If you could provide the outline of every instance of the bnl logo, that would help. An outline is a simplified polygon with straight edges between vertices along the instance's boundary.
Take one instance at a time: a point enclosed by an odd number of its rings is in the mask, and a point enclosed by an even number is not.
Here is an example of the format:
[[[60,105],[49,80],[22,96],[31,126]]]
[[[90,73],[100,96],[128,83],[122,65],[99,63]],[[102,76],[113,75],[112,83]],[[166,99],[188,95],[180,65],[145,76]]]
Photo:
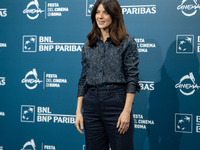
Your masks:
[[[176,113],[175,116],[175,132],[190,133],[192,133],[192,126],[193,118],[192,114],[182,114]]]
[[[37,36],[35,35],[24,35],[23,38],[23,44],[22,51],[25,52],[36,52],[37,50]]]
[[[96,1],[97,0],[86,0],[86,16],[90,16],[93,8]]]
[[[35,106],[33,105],[22,105],[21,108],[21,122],[27,122],[34,123],[35,121]]]
[[[194,52],[194,35],[177,35],[176,38],[176,53],[183,54],[193,54]]]

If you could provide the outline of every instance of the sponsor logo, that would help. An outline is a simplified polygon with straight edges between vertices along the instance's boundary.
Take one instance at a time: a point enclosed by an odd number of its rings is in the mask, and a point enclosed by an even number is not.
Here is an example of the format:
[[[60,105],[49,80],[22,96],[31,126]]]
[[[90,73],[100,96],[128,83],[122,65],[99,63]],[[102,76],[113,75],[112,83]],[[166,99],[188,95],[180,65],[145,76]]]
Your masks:
[[[0,116],[5,116],[5,112],[0,112]]]
[[[7,47],[7,44],[5,43],[0,43],[0,47]]]
[[[36,52],[37,50],[37,36],[35,35],[24,35],[23,38],[23,47],[22,51],[25,52]]]
[[[197,12],[198,9],[200,9],[200,6],[197,2],[197,0],[182,0],[182,2],[177,8],[178,11],[179,9],[182,13],[184,15],[188,17],[194,16]]]
[[[50,36],[40,36],[39,39],[39,51],[42,52],[49,52],[53,51],[58,52],[73,52],[82,51],[82,47],[84,43],[54,43],[56,42],[52,41],[52,37]]]
[[[6,82],[5,81],[5,77],[0,77],[0,86],[5,86]]]
[[[156,44],[155,43],[147,42],[146,42],[144,38],[135,38],[135,40],[137,43],[138,52],[142,52],[145,53],[149,52],[150,49],[156,48]]]
[[[0,150],[3,150],[3,146],[0,146]]]
[[[28,4],[26,8],[26,9],[23,10],[23,13],[26,14],[29,19],[33,20],[38,18],[39,14],[43,13],[44,11],[45,10],[41,10],[39,7],[39,3],[38,0],[34,0],[29,3]]]
[[[196,126],[194,125],[194,129],[196,129],[196,133],[199,134],[200,132],[200,115],[196,115],[196,117],[192,114],[176,113],[175,116],[175,132],[188,133],[193,133],[193,117],[196,118],[196,121],[194,121],[194,124],[196,123]]]
[[[30,139],[32,140],[28,141],[24,144],[22,149],[21,150],[30,150],[30,148],[33,148],[31,149],[36,150],[36,145],[34,141],[34,139]],[[29,149],[27,149],[27,148],[28,148]]]
[[[38,84],[39,84],[44,81],[40,81],[38,78],[38,75],[35,68],[31,71],[30,71],[26,74],[24,79],[22,79],[21,83],[24,83],[27,88],[31,90],[36,88]]]
[[[145,130],[148,128],[145,126],[150,125],[154,125],[154,123],[155,125],[154,120],[150,120],[144,119],[143,115],[141,114],[133,114],[134,122],[134,127],[137,129],[141,129]]]
[[[190,133],[194,132],[191,130],[193,130],[192,127],[193,127],[192,124],[193,120],[193,116],[192,114],[188,114],[176,113],[175,116],[175,132]]]
[[[7,17],[7,8],[0,8],[0,17]]]
[[[69,8],[67,7],[63,7],[59,5],[61,4],[57,3],[47,3],[45,0],[45,6],[44,10],[40,9],[38,0],[34,0],[29,3],[28,4],[26,8],[26,9],[23,10],[23,14],[26,14],[29,19],[34,20],[38,18],[41,13],[42,15],[43,11],[45,15],[45,20],[48,17],[57,17],[62,16],[64,12],[68,12],[69,10]]]
[[[31,105],[22,105],[21,108],[21,122],[28,122],[32,123],[35,122],[35,106]]]
[[[154,90],[154,82],[152,81],[139,81],[139,84],[141,88],[141,90],[147,90],[151,91]]]
[[[53,74],[47,73],[44,72],[43,75],[43,81],[38,79],[38,75],[35,68],[33,70],[28,72],[25,76],[25,78],[21,80],[21,83],[25,84],[26,87],[31,90],[35,89],[38,85],[39,84],[42,82],[43,82],[43,89],[48,88],[46,87],[55,88],[53,87],[57,88],[60,88],[61,86],[61,84],[65,84],[67,83],[67,79],[63,78],[58,78],[58,75],[54,73]]]
[[[47,3],[47,15],[48,17],[53,16],[51,17],[56,16],[62,16],[63,11],[64,12],[68,12],[69,10],[69,8],[67,7],[60,7],[59,3]],[[46,19],[46,14],[45,17]]]
[[[133,15],[141,15],[139,14],[144,15],[150,14],[151,15],[156,14],[156,5],[130,5],[128,6],[121,6],[122,10],[122,13],[125,15],[130,15],[128,14]]]
[[[86,0],[86,16],[90,16],[93,8],[96,1],[97,0]]]
[[[21,108],[21,122],[29,122],[34,123],[35,121],[35,115],[37,119],[36,120],[39,124],[39,122],[44,123],[53,123],[70,124],[74,124],[75,120],[75,115],[71,115],[61,114],[53,113],[50,111],[50,107],[40,107],[42,106],[35,107],[34,105],[22,105]],[[36,108],[37,112],[36,114],[35,109]]]
[[[194,35],[177,35],[176,38],[176,53],[183,54],[193,54],[194,52]]]
[[[123,6],[121,6],[122,12],[125,15],[138,15],[142,14],[140,15],[152,14],[156,14],[156,5],[127,5],[127,6],[125,5]],[[86,16],[90,16],[93,8],[96,1],[97,0],[86,0]]]
[[[67,79],[59,79],[57,74],[47,74],[45,75],[46,79],[46,87],[60,87],[60,84],[65,83],[67,83]]]
[[[37,52],[37,50],[38,49],[39,52],[77,52],[82,51],[82,46],[83,48],[84,43],[65,43],[55,42],[53,41],[51,36],[39,36],[39,38],[37,41],[37,37],[36,35],[24,35],[23,38],[23,42],[22,51],[25,52]],[[37,44],[37,42],[38,40],[40,42]],[[39,45],[38,48],[37,47],[38,44]]]
[[[179,82],[179,84],[178,82],[175,86],[175,88],[178,88],[183,95],[189,96],[193,94],[194,94],[195,90],[200,88],[200,86],[199,86],[195,83],[195,79],[193,73],[192,72],[188,74],[190,75],[186,75],[181,78]]]
[[[37,150],[36,147],[36,145],[34,139],[30,139],[32,140],[28,141],[24,144],[22,149],[20,150]],[[56,147],[53,145],[47,145],[43,143],[41,143],[41,149],[44,150],[56,150]]]

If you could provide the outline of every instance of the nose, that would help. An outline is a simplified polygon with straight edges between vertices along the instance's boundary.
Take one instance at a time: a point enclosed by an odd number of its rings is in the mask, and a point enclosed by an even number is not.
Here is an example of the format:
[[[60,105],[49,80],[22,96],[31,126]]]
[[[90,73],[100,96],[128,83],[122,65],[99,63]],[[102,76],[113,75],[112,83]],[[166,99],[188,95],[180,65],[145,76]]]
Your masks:
[[[103,18],[103,13],[99,13],[99,18]]]

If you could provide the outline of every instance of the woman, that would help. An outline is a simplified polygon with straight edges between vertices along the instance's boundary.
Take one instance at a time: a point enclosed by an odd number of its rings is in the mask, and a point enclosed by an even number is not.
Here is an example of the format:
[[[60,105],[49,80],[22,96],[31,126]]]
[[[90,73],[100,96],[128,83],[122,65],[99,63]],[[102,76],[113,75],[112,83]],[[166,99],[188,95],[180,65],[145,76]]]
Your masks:
[[[109,150],[109,144],[112,150],[133,150],[133,140],[134,124],[132,114],[132,103],[137,90],[139,93],[140,88],[138,83],[139,79],[138,77],[139,71],[137,67],[139,62],[136,41],[128,35],[124,24],[122,12],[119,3],[115,0],[97,0],[92,11],[91,16],[93,27],[91,31],[88,35],[88,42],[83,46],[82,55],[82,71],[78,86],[78,99],[76,113],[76,119],[75,124],[78,131],[83,135],[83,126],[85,130],[86,150]],[[83,108],[83,116],[82,113],[82,106]]]

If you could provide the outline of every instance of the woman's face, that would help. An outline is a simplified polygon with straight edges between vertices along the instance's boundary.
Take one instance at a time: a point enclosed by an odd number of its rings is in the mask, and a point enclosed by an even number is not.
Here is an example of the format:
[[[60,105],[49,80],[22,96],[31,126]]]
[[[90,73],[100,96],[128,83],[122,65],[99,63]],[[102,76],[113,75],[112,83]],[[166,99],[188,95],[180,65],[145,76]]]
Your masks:
[[[100,4],[97,9],[95,17],[97,24],[99,28],[105,30],[109,27],[112,22],[112,18],[111,17],[104,8],[102,4]]]

